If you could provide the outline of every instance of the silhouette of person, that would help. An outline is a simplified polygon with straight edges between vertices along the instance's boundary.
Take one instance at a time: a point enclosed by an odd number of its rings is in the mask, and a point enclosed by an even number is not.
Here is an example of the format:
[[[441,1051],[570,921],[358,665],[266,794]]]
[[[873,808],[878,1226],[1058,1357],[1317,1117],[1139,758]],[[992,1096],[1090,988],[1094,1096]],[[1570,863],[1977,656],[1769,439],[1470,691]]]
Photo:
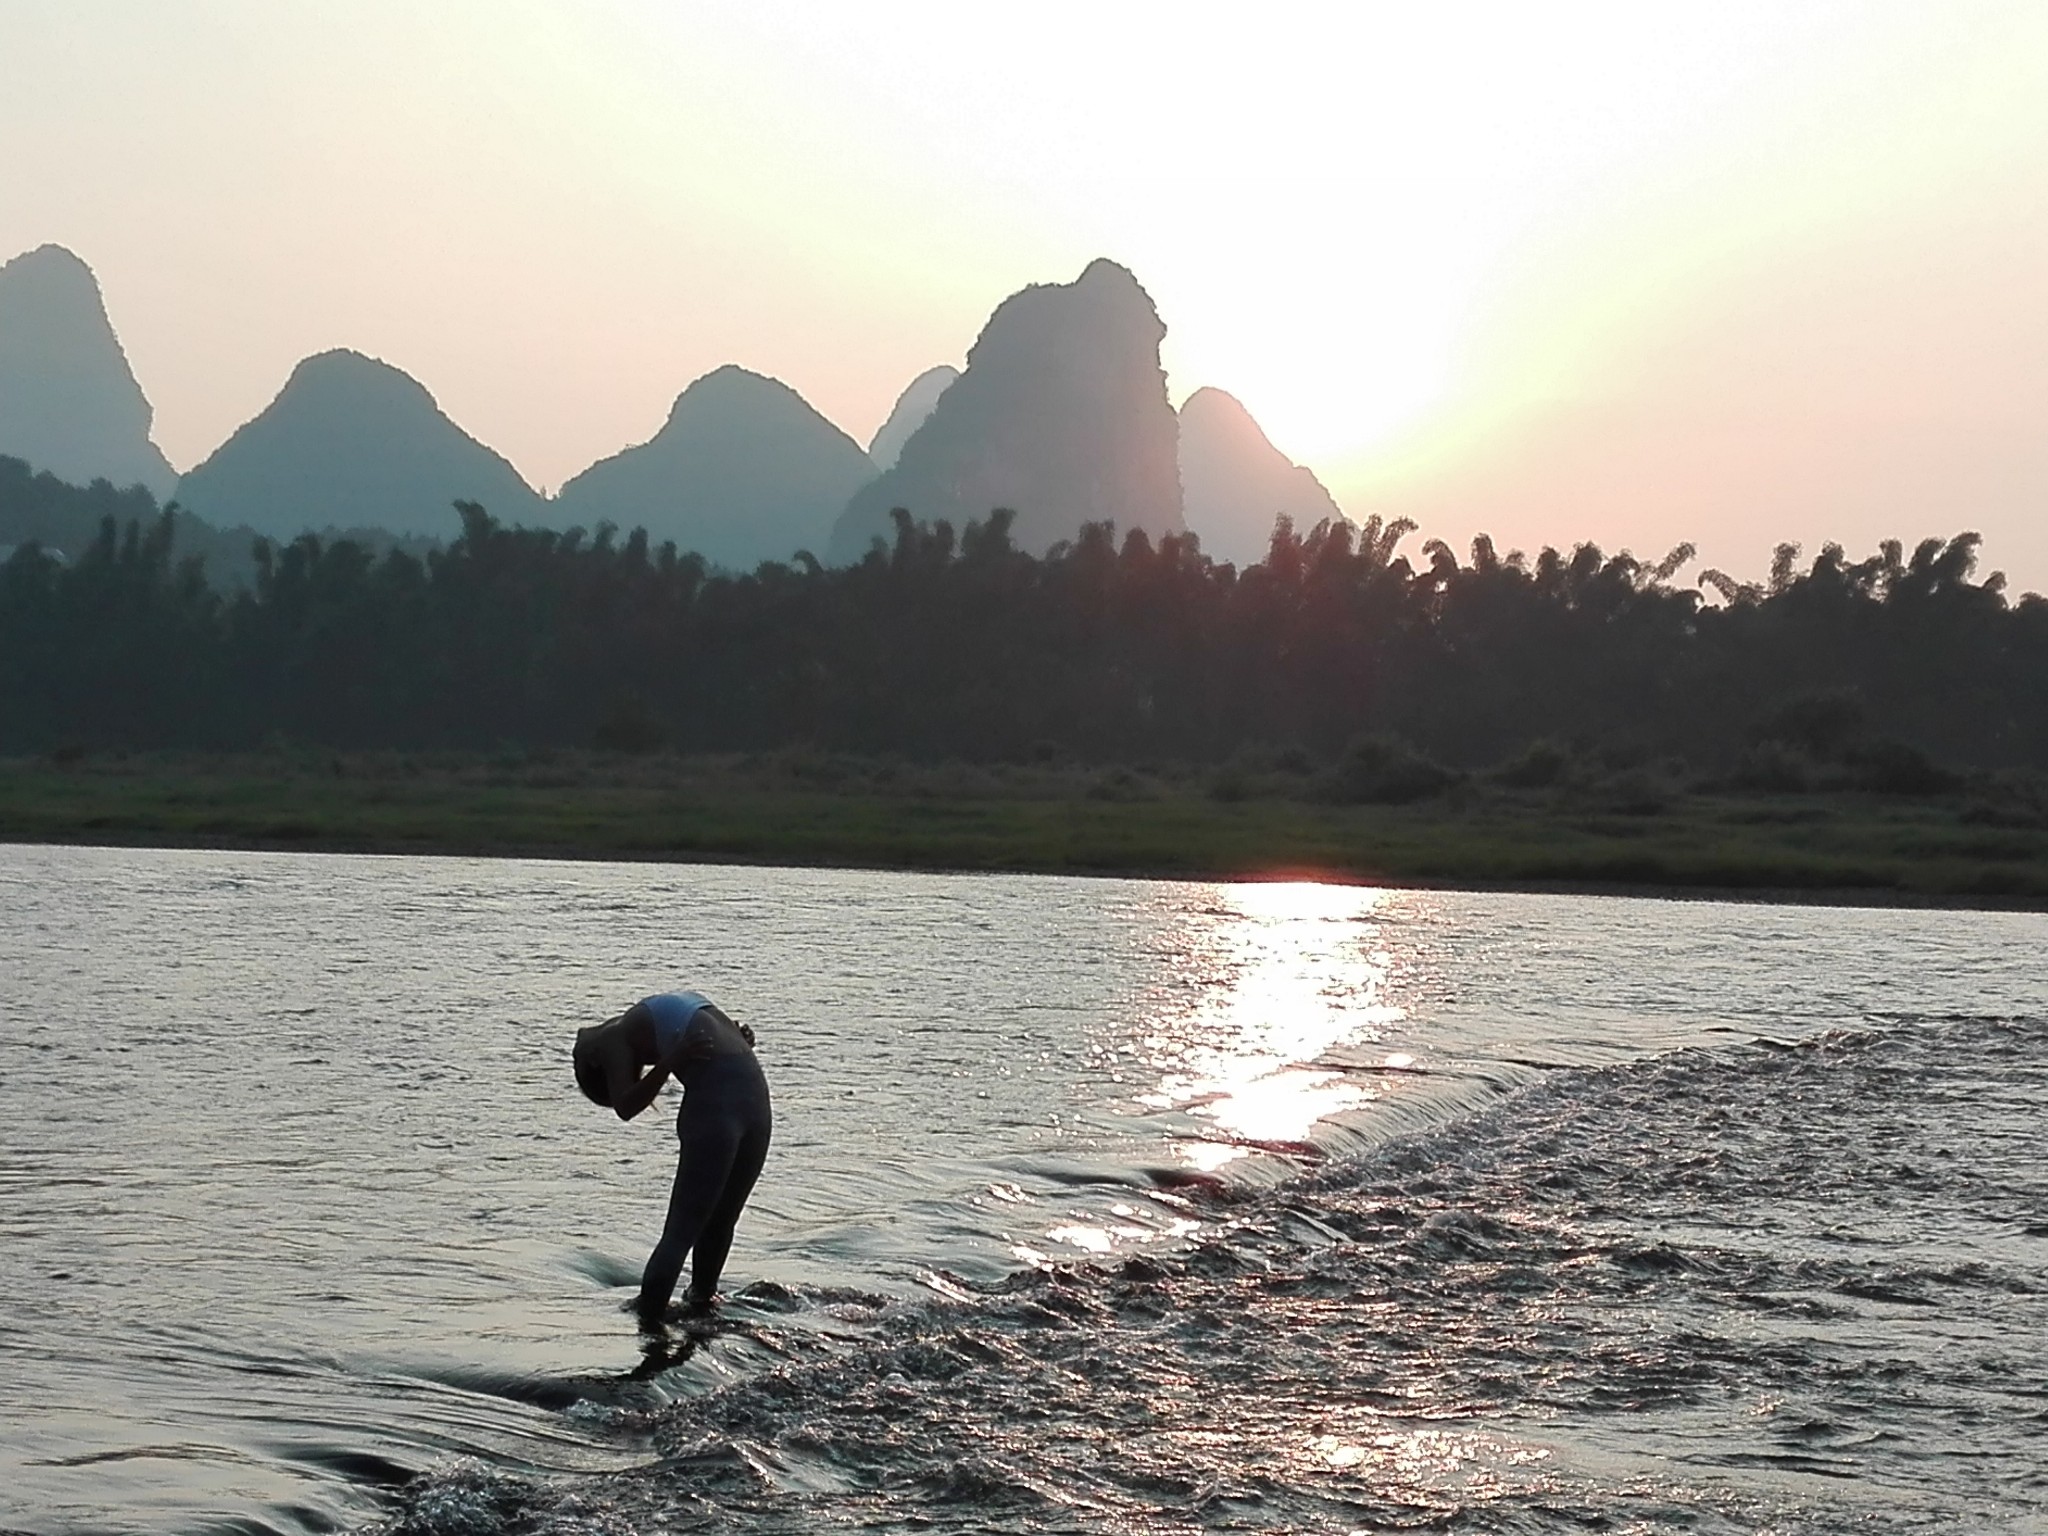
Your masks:
[[[694,991],[649,996],[604,1024],[579,1030],[573,1052],[575,1078],[584,1095],[628,1121],[652,1104],[665,1080],[673,1074],[685,1091],[677,1122],[679,1159],[663,1233],[646,1265],[634,1308],[645,1328],[660,1326],[687,1256],[692,1257],[691,1306],[698,1311],[711,1307],[739,1216],[765,1162],[773,1126],[768,1088],[753,1051],[754,1033]]]

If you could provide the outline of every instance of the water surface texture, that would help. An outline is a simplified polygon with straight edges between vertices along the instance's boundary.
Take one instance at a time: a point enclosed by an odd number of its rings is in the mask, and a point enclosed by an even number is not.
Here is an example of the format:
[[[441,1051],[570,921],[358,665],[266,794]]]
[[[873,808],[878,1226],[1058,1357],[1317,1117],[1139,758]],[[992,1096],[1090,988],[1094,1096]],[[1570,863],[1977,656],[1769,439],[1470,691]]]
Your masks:
[[[634,865],[1,848],[0,897],[0,1529],[83,1531],[821,1531],[1559,1530],[2041,1530],[2048,1501],[2048,922],[2037,916],[1372,890]],[[643,1341],[621,1309],[658,1228],[672,1162],[672,1096],[628,1126],[573,1093],[568,1036],[647,991],[695,985],[754,1026],[778,1104],[777,1145],[734,1250],[718,1319]]]

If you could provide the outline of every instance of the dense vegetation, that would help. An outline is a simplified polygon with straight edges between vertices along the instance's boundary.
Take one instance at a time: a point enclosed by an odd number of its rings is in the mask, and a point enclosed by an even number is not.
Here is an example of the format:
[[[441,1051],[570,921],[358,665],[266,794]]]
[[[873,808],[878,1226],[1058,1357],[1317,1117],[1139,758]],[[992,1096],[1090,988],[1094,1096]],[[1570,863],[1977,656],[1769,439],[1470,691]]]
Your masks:
[[[1940,789],[1953,771],[2048,768],[2048,601],[2006,599],[1999,577],[1974,581],[1976,535],[1885,548],[1857,562],[1832,545],[1806,565],[1781,546],[1767,584],[1750,587],[1707,572],[1717,605],[1677,581],[1689,549],[1652,564],[1592,547],[1502,557],[1481,537],[1465,563],[1433,540],[1415,564],[1398,552],[1409,525],[1277,527],[1265,561],[1241,570],[1206,559],[1192,538],[1123,538],[1097,526],[1038,560],[1012,547],[1005,512],[960,532],[898,517],[895,541],[850,568],[826,569],[807,556],[731,577],[645,538],[509,529],[465,505],[459,538],[422,555],[306,536],[282,548],[255,542],[250,583],[223,592],[180,550],[174,517],[118,525],[112,507],[94,538],[62,561],[26,543],[0,566],[0,752],[255,745],[279,740],[344,749],[558,747],[745,751],[794,745],[923,760],[1224,763],[1315,772],[1338,799],[1399,800],[1430,794],[1467,768],[1530,787],[1557,779],[1590,754],[1611,765],[1678,763],[1761,789],[1827,784],[1904,792]]]
[[[109,518],[121,529],[132,523],[147,527],[161,516],[156,499],[141,485],[118,488],[103,479],[81,488],[34,468],[18,458],[0,454],[0,558],[13,548],[32,543],[66,557],[91,549]],[[196,557],[209,583],[229,593],[247,586],[253,580],[255,531],[246,527],[221,528],[179,509],[170,511],[175,546],[181,559]],[[344,537],[380,554],[397,547],[421,559],[441,541],[398,536],[380,529],[327,530],[322,537],[330,543]]]

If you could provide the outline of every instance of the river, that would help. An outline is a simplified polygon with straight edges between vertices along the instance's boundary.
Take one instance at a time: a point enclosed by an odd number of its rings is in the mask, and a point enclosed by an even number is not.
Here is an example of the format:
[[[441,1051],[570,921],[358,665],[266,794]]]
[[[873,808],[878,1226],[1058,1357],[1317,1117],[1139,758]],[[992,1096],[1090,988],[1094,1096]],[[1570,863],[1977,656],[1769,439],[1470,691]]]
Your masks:
[[[617,1531],[1393,1529],[2028,1530],[2048,1511],[2048,919],[2035,915],[1376,889],[563,862],[2,847],[0,871],[0,1528],[38,1532]],[[575,1094],[568,1038],[648,991],[697,987],[754,1028],[778,1109],[770,1166],[741,1226],[717,1319],[644,1340],[621,1309],[659,1225],[673,1163],[672,1096],[627,1125]]]

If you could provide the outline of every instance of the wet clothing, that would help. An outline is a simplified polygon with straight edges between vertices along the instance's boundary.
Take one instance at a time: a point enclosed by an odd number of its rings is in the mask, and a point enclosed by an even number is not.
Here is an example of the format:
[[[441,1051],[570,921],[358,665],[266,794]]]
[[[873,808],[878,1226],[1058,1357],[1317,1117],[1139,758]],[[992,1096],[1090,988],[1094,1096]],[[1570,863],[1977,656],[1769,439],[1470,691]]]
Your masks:
[[[737,1220],[765,1162],[772,1130],[772,1113],[767,1085],[749,1040],[699,994],[686,991],[643,1000],[654,1018],[656,1045],[665,1057],[670,1043],[689,1037],[695,1048],[674,1072],[685,1093],[676,1122],[680,1155],[663,1234],[645,1269],[639,1306],[644,1315],[658,1315],[668,1304],[687,1254],[692,1263],[691,1297],[701,1305],[711,1299],[730,1248]]]

